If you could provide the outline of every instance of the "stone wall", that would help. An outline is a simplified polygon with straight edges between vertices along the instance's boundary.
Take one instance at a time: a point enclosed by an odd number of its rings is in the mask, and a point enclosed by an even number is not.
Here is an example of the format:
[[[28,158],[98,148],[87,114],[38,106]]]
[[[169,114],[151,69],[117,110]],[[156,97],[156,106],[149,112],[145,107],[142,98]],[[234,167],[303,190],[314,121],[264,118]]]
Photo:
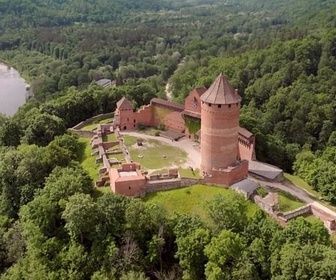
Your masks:
[[[297,209],[283,213],[279,213],[278,216],[280,218],[285,220],[286,222],[291,219],[308,214],[312,212],[311,209],[311,205],[306,205]]]
[[[69,130],[82,137],[87,138],[91,138],[95,135],[97,135],[92,131],[85,130],[81,130],[73,129],[72,128],[70,129]]]
[[[110,112],[112,113],[100,114],[95,116],[87,119],[79,123],[73,127],[71,129],[78,130],[87,125],[95,121],[99,121],[106,118],[112,117],[114,116],[114,112]]]
[[[335,224],[336,217],[329,213],[328,214],[326,209],[326,211],[323,211],[321,208],[324,206],[318,207],[315,205],[313,204],[318,204],[315,202],[311,204],[311,211],[313,215],[323,221],[326,227],[330,232],[335,231],[336,227],[336,222]]]
[[[261,196],[257,195],[254,195],[252,199],[259,207],[270,215],[273,216],[274,214],[274,209],[273,205],[271,205],[264,200]]]
[[[222,170],[221,169],[217,170],[212,170],[210,176],[205,176],[205,182],[211,184],[218,184],[230,186],[231,185],[242,180],[242,179],[247,178],[248,172],[248,161],[243,161],[239,162],[236,166],[227,168]]]
[[[161,180],[151,181],[147,182],[145,189],[145,192],[148,193],[165,190],[174,189],[181,187],[181,179],[171,179],[169,180]]]
[[[150,193],[159,191],[175,189],[194,185],[200,183],[200,180],[196,179],[184,178],[177,178],[179,179],[164,180],[160,180],[147,182],[143,196],[147,193]]]

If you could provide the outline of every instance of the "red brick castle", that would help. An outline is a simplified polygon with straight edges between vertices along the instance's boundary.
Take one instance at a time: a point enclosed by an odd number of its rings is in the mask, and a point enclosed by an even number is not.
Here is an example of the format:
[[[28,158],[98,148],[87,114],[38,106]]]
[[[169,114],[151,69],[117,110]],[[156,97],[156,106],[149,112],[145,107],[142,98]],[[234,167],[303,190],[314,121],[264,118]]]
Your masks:
[[[150,126],[154,126],[163,125],[166,130],[200,142],[201,156],[201,164],[200,169],[205,181],[210,183],[230,185],[247,177],[248,169],[248,160],[256,159],[254,149],[255,143],[255,139],[254,135],[245,129],[239,126],[239,116],[241,97],[228,81],[226,77],[220,74],[209,88],[197,88],[190,92],[186,98],[184,105],[177,104],[172,102],[156,98],[152,99],[149,105],[143,107],[135,112],[131,102],[124,97],[117,103],[117,107],[115,113],[114,126],[118,126],[121,131],[126,130],[133,130],[137,129],[139,125]]]

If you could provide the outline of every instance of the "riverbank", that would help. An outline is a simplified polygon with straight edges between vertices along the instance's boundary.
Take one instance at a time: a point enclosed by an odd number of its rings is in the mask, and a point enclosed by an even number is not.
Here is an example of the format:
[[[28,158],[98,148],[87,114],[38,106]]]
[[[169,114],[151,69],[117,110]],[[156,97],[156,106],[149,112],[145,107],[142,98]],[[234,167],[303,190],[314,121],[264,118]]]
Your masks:
[[[27,85],[25,80],[21,76],[19,72],[9,64],[4,63],[3,58],[0,61],[0,113],[4,114],[8,116],[13,116],[20,106],[22,106],[26,101],[26,87]]]

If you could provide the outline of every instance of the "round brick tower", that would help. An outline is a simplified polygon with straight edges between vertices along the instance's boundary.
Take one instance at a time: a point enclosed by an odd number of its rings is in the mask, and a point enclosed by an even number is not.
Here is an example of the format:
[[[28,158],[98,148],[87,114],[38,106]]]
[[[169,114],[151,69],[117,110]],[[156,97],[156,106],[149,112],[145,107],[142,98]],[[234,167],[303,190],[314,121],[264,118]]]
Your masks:
[[[220,74],[206,92],[201,97],[201,171],[207,175],[211,175],[213,170],[226,168],[235,165],[238,159],[238,141],[239,115],[241,98],[238,93],[227,80],[227,78]]]

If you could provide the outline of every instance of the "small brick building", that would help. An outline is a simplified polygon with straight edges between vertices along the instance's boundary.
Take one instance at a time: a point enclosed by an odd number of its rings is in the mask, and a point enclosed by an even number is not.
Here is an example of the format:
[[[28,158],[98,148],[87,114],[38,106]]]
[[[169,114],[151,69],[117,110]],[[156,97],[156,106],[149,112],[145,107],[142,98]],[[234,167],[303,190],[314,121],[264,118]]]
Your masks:
[[[114,193],[125,194],[123,195],[134,197],[140,197],[142,194],[146,184],[146,177],[142,173],[140,169],[140,165],[136,163],[123,163],[119,169],[115,168],[111,168],[109,171],[109,175],[111,188]]]

